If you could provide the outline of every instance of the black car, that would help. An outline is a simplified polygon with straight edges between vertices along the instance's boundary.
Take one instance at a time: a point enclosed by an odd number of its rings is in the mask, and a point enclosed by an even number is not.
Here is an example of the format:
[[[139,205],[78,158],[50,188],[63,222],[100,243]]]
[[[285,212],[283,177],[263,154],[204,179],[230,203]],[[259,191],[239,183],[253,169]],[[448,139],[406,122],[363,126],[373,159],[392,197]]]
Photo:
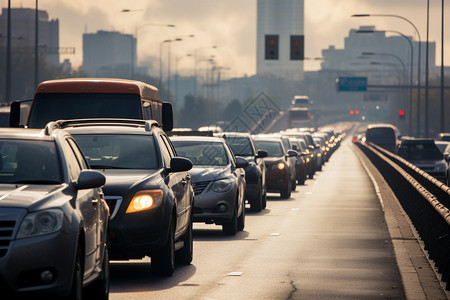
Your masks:
[[[190,264],[193,256],[192,227],[192,218],[194,197],[189,171],[192,167],[192,162],[185,158],[178,157],[170,141],[156,121],[116,119],[87,119],[83,120],[59,121],[59,125],[72,133],[92,168],[99,170],[106,176],[106,183],[103,189],[111,211],[110,233],[111,259],[116,260],[139,259],[150,255],[153,274],[169,276],[174,272],[175,262],[182,264]]]
[[[230,132],[223,134],[223,136],[235,155],[243,157],[249,161],[249,165],[245,169],[245,176],[246,182],[245,197],[253,211],[258,212],[266,207],[266,185],[265,178],[266,169],[263,158],[268,156],[267,152],[263,150],[257,150],[252,139],[250,134],[246,133]]]
[[[29,299],[65,298],[82,299],[84,287],[91,289],[86,294],[96,299],[108,299],[109,289],[109,259],[107,237],[109,210],[100,188],[105,182],[105,176],[97,171],[91,170],[74,140],[66,131],[49,127],[45,130],[4,128],[0,130],[0,284],[1,299],[13,299],[20,296]]]
[[[190,159],[194,165],[191,171],[193,188],[195,193],[194,221],[210,224],[222,225],[223,233],[229,235],[235,235],[238,231],[242,231],[245,226],[245,202],[244,197],[246,185],[244,168],[248,167],[248,162],[245,158],[239,157],[235,157],[223,138],[208,136],[171,136],[171,139],[178,153]]]

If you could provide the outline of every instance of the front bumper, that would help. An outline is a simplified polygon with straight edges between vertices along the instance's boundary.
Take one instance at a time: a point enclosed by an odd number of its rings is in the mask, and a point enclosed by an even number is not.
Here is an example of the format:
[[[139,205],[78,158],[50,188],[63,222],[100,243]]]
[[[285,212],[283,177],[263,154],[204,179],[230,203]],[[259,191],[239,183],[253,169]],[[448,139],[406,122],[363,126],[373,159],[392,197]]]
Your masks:
[[[75,261],[77,242],[77,233],[64,233],[60,231],[56,233],[12,241],[9,249],[6,255],[0,259],[0,286],[3,298],[5,294],[34,295],[43,295],[55,297],[59,297],[67,295],[71,288]],[[43,280],[40,275],[44,273],[54,275],[52,280]]]
[[[208,224],[214,224],[221,225],[229,221],[233,218],[234,209],[237,202],[237,187],[234,183],[231,188],[226,192],[218,193],[209,188],[205,189],[201,194],[197,195],[194,204],[194,222],[204,222]]]

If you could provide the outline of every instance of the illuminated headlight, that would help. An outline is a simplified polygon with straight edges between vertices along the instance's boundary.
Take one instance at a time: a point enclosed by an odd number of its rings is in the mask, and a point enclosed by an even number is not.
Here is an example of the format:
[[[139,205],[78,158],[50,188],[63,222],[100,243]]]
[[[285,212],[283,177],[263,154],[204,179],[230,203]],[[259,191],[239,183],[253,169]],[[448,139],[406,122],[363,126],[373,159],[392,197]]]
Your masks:
[[[212,189],[213,191],[221,193],[221,192],[225,192],[231,189],[232,184],[231,180],[227,179],[221,179],[223,180],[219,180],[215,181],[212,187]]]
[[[319,152],[317,156],[320,157],[323,155],[320,153]]]
[[[127,209],[126,213],[132,213],[151,209],[158,205],[162,202],[163,196],[163,190],[143,190],[145,191],[140,191],[136,193],[129,205]]]
[[[329,151],[331,149],[328,147],[326,147],[326,151]]]
[[[47,210],[34,212],[27,214],[22,222],[18,232],[17,239],[25,238],[48,234],[56,232],[60,230],[62,226],[64,212],[59,209],[49,209]]]
[[[310,160],[310,158],[308,156],[306,159],[306,162],[309,162]]]

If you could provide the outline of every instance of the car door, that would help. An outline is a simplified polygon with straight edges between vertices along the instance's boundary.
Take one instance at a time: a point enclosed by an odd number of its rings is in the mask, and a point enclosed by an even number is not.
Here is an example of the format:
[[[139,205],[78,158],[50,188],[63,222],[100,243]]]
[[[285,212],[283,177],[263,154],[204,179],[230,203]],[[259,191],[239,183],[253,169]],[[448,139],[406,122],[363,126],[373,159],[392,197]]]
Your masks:
[[[171,189],[176,199],[177,219],[177,224],[176,233],[183,232],[187,225],[188,219],[188,214],[190,207],[188,188],[190,184],[190,178],[188,178],[188,172],[170,172],[167,176],[167,182],[169,189]],[[170,167],[170,160],[177,155],[171,143],[165,134],[160,134],[161,147],[161,151],[166,168]]]
[[[84,264],[85,270],[85,274],[90,274],[94,269],[96,265],[96,259],[98,259],[97,251],[98,247],[98,224],[97,220],[99,219],[98,213],[98,200],[95,196],[93,189],[86,189],[82,190],[78,190],[76,195],[75,206],[76,210],[79,212],[83,222],[85,241],[85,259]],[[73,182],[77,182],[81,170],[87,166],[78,158],[76,152],[79,152],[78,148],[75,143],[71,138],[66,138],[62,146],[63,151],[66,158],[70,180]]]

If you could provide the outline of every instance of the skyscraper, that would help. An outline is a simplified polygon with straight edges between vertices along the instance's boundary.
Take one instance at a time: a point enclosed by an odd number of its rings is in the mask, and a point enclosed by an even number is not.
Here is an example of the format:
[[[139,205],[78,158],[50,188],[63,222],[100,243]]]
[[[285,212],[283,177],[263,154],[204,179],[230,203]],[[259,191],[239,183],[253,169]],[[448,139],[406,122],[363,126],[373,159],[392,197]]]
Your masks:
[[[267,76],[271,75],[291,80],[301,80],[303,76],[304,42],[304,0],[257,0],[257,74]]]

